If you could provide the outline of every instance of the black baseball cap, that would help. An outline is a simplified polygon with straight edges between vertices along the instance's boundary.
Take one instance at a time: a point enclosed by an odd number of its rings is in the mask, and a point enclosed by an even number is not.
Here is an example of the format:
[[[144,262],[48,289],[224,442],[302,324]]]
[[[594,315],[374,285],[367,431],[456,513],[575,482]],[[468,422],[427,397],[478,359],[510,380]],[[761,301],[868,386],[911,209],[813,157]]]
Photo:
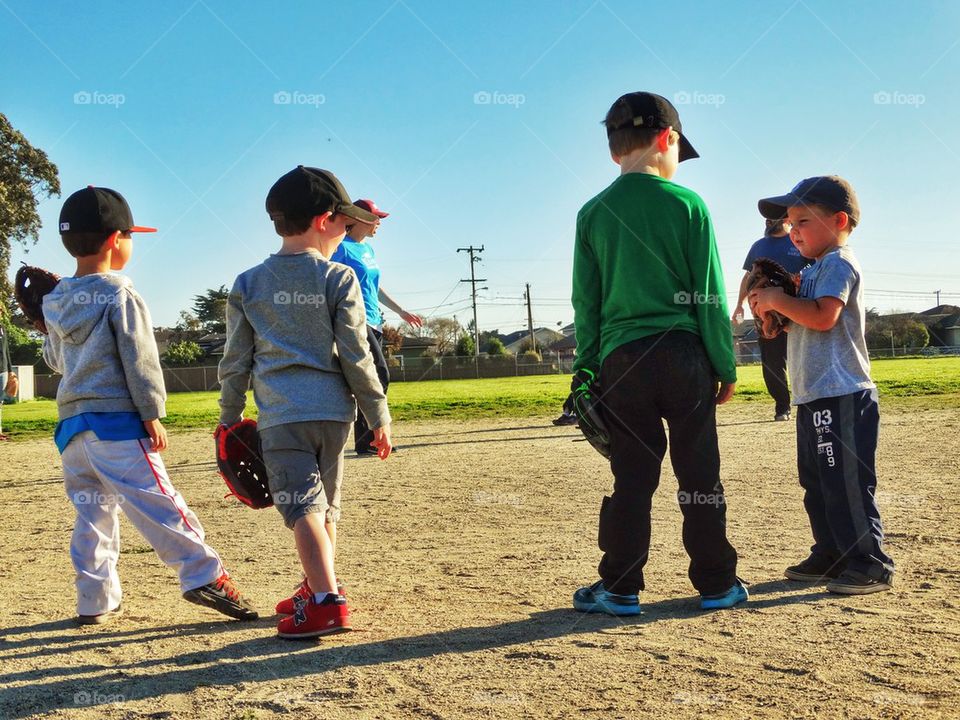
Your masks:
[[[645,92],[633,92],[621,96],[613,105],[624,103],[631,109],[632,118],[615,126],[607,126],[607,137],[614,131],[630,127],[636,127],[648,129],[663,129],[671,127],[680,135],[679,146],[679,162],[700,157],[682,131],[679,115],[672,103],[664,97],[653,93]]]
[[[374,223],[378,219],[375,215],[355,205],[338,179],[329,171],[317,168],[300,165],[278,179],[271,188],[266,199],[266,209],[271,218],[279,217],[292,218],[309,218],[329,211],[341,214],[366,223]]]
[[[145,232],[156,232],[156,228],[138,226],[134,223],[129,205],[120,193],[109,188],[97,187],[91,185],[70,195],[62,206],[59,219],[59,230],[61,234],[82,233]]]
[[[767,219],[781,219],[786,216],[788,208],[803,205],[816,205],[825,207],[835,212],[845,212],[856,225],[860,221],[860,210],[858,200],[852,185],[841,177],[834,175],[813,177],[802,180],[789,192],[783,195],[762,199],[758,202],[759,212]]]

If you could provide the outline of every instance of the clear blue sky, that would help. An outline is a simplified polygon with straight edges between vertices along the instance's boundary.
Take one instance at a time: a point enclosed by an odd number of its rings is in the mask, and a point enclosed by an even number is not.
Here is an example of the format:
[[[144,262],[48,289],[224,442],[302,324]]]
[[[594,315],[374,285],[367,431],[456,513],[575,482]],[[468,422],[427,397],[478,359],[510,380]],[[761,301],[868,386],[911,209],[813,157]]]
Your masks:
[[[622,92],[651,89],[677,101],[685,131],[703,157],[681,165],[675,180],[701,193],[713,212],[729,294],[736,291],[747,247],[762,233],[757,198],[785,191],[803,177],[834,172],[849,178],[859,193],[864,219],[851,240],[866,273],[868,306],[921,311],[940,300],[960,305],[960,256],[947,209],[957,203],[960,132],[956,78],[960,73],[960,3],[949,0],[916,3],[801,0],[720,3],[605,0],[496,2],[378,0],[344,3],[186,0],[78,3],[55,0],[0,0],[0,44],[4,49],[0,110],[59,166],[65,195],[88,184],[112,186],[127,195],[138,223],[160,227],[157,236],[139,236],[128,273],[149,304],[157,325],[172,325],[198,292],[230,282],[278,246],[262,204],[273,180],[299,162],[332,169],[355,197],[370,197],[391,213],[375,239],[384,285],[406,308],[469,320],[468,258],[456,248],[483,244],[480,329],[514,330],[526,325],[522,286],[531,283],[536,325],[568,324],[573,227],[577,209],[616,176],[599,120]],[[29,252],[29,261],[66,274],[73,270],[56,232],[60,199],[43,202],[41,242]]]

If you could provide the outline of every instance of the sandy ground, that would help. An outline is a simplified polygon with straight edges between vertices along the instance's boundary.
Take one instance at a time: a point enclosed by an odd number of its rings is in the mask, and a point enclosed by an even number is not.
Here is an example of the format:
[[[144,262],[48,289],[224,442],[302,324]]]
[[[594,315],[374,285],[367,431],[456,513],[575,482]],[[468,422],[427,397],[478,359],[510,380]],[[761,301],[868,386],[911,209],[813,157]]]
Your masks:
[[[304,718],[598,717],[863,718],[957,717],[960,712],[960,523],[957,501],[959,413],[902,401],[885,407],[878,467],[888,547],[900,567],[894,592],[862,598],[829,597],[821,588],[782,581],[783,566],[803,558],[811,541],[794,472],[793,424],[768,422],[769,408],[759,402],[720,409],[720,432],[731,536],[741,555],[740,575],[751,583],[751,603],[727,612],[701,613],[686,575],[674,478],[666,467],[654,507],[654,539],[641,618],[628,620],[579,614],[569,609],[572,591],[595,578],[597,509],[611,481],[604,461],[581,441],[575,429],[550,427],[549,418],[408,424],[396,429],[404,450],[386,462],[348,457],[337,571],[348,585],[356,632],[319,641],[292,643],[275,638],[272,606],[300,580],[291,537],[274,510],[252,511],[227,498],[210,461],[211,442],[206,433],[175,434],[165,457],[175,483],[201,518],[211,541],[264,617],[253,625],[233,622],[181,600],[175,578],[125,520],[121,567],[126,615],[107,627],[75,627],[73,575],[67,551],[73,511],[62,491],[58,456],[51,441],[25,441],[0,448],[0,500],[7,509],[0,534],[0,718],[262,718],[291,713]]]

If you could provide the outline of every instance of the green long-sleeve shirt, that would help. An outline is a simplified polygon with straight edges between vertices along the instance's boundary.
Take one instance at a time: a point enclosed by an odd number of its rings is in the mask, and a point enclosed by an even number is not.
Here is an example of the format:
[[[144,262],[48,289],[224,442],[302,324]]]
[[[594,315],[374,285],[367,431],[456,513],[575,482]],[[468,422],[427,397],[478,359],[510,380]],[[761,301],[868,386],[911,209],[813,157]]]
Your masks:
[[[709,213],[701,198],[690,190],[658,176],[637,173],[624,174],[583,206],[577,217],[572,296],[578,352],[574,370],[585,368],[597,372],[608,353],[628,342],[669,330],[689,331],[701,337],[718,379],[730,383],[736,382],[735,356],[722,272]]]

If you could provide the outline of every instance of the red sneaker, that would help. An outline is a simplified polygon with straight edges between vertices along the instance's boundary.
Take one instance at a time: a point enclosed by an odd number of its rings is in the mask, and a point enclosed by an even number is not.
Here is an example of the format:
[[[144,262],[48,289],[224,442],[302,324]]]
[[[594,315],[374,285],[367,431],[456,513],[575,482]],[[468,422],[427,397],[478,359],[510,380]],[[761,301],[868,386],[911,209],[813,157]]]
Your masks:
[[[345,599],[339,595],[328,594],[320,604],[312,597],[307,600],[295,595],[295,611],[293,615],[281,619],[278,625],[278,637],[293,639],[311,638],[351,631],[349,610]]]
[[[309,600],[314,594],[310,588],[305,577],[291,597],[281,600],[275,607],[276,613],[282,615],[291,615],[295,613],[296,607],[296,598],[300,598],[305,601]],[[337,579],[337,593],[346,599],[345,586]]]

